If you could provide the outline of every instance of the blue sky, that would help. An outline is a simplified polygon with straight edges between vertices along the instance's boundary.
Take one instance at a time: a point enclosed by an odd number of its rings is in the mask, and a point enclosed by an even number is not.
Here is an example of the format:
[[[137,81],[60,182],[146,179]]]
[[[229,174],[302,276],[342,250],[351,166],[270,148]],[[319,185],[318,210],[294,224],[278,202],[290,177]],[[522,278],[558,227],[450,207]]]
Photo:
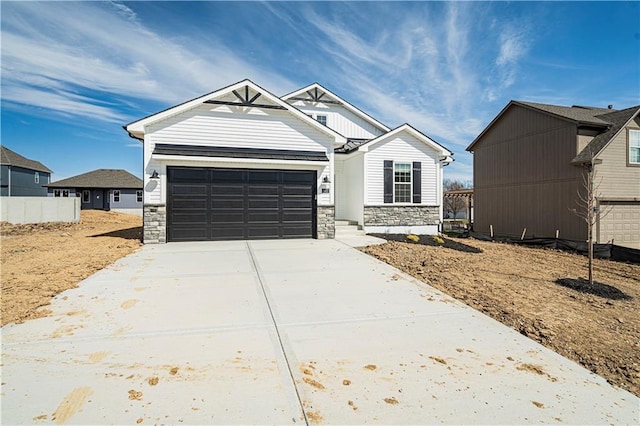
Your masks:
[[[566,105],[587,105],[622,108],[640,104],[640,2],[127,2],[1,2],[2,144],[27,157],[41,161],[54,171],[53,181],[100,168],[121,168],[142,176],[142,144],[128,137],[121,125],[246,78],[279,96],[316,81],[392,128],[407,122],[455,152],[456,162],[445,169],[445,177],[472,180],[472,157],[464,149],[511,99]]]

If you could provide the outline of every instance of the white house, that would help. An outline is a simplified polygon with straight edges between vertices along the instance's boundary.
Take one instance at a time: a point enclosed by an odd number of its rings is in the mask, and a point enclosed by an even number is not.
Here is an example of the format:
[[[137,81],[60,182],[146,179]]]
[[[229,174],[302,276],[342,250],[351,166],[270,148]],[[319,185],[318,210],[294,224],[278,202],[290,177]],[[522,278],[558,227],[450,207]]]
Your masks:
[[[176,241],[281,238],[334,238],[336,218],[356,222],[367,232],[435,234],[442,219],[442,168],[452,160],[450,151],[407,124],[392,130],[318,84],[313,84],[279,98],[247,79],[123,126],[130,136],[144,142],[144,243]]]

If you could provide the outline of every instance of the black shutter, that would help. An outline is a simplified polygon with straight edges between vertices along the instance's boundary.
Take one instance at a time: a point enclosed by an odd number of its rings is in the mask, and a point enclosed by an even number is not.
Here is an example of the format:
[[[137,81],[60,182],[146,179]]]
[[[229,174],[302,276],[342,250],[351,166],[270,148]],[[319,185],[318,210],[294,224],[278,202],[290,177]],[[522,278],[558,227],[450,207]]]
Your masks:
[[[421,162],[413,162],[413,174],[412,181],[413,181],[412,185],[413,203],[421,203]]]
[[[393,174],[393,161],[389,160],[384,160],[384,203],[393,203],[393,183],[394,179]]]

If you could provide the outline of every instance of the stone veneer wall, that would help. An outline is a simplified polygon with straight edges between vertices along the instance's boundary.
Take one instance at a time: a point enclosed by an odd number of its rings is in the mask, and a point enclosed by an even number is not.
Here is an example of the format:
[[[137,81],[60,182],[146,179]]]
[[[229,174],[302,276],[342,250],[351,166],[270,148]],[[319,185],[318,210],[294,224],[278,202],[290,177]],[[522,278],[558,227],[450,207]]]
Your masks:
[[[364,226],[412,226],[435,225],[439,224],[439,206],[417,206],[364,206]]]
[[[143,242],[146,244],[166,243],[166,205],[162,204],[145,204],[143,208]]]
[[[335,238],[335,206],[317,206],[317,239],[331,239]]]

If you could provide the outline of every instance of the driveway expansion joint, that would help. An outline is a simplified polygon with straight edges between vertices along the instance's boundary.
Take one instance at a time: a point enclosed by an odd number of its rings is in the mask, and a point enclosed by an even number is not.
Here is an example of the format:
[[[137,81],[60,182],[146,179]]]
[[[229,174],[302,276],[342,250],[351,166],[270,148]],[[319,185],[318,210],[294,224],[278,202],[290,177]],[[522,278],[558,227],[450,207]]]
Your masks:
[[[284,359],[298,403],[301,412],[306,426],[309,426],[309,420],[307,417],[299,390],[296,384],[293,372],[285,349],[282,340],[279,328],[273,312],[271,304],[264,285],[264,280],[253,251],[249,240],[246,244],[250,259],[264,297],[277,337],[281,353]]]

